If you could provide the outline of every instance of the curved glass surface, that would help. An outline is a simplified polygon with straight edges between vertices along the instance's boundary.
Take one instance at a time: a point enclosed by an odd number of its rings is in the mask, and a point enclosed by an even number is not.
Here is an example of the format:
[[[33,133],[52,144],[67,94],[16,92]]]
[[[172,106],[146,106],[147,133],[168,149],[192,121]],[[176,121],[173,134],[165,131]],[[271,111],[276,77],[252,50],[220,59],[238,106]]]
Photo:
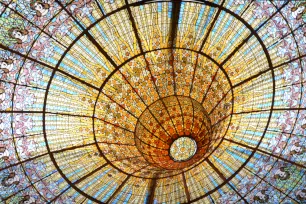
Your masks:
[[[305,153],[306,145],[306,93],[305,89],[306,45],[306,1],[230,0],[157,0],[0,0],[0,200],[5,203],[306,203]],[[187,140],[175,148],[171,153],[171,145],[182,140]]]

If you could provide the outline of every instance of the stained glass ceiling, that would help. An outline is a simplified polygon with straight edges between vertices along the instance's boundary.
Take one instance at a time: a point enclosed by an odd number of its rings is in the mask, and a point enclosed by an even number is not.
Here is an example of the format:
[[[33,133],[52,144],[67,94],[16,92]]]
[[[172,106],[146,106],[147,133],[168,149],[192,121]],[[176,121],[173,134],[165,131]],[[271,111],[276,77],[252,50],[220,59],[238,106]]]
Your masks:
[[[305,151],[306,147],[306,94],[305,90],[306,14],[306,1],[231,0],[199,1],[185,0],[162,1],[116,0],[0,0],[0,157],[1,201],[7,203],[306,203]]]

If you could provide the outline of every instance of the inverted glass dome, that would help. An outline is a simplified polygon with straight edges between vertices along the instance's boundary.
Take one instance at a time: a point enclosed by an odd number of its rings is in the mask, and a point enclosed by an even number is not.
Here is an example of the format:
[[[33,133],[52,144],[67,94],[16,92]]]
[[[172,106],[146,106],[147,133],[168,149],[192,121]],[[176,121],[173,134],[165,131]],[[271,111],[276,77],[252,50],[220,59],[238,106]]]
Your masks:
[[[306,1],[229,0],[64,0],[0,0],[0,198],[3,203],[233,203],[306,203],[306,94],[305,85],[306,71]]]

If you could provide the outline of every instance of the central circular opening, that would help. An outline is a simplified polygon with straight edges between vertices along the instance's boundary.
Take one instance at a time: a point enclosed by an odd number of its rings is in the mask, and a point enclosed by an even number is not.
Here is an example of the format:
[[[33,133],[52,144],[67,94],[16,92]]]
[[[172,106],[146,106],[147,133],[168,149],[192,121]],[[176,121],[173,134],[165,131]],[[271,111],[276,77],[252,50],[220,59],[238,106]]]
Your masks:
[[[175,161],[186,161],[192,158],[195,154],[197,150],[197,145],[195,140],[189,137],[184,136],[177,139],[171,144],[170,149],[170,157]]]
[[[134,137],[135,143],[138,150],[143,156],[146,161],[156,168],[156,171],[164,170],[169,171],[185,169],[190,167],[198,162],[202,161],[210,154],[221,139],[220,126],[212,126],[212,119],[215,124],[220,120],[219,113],[224,111],[222,103],[221,102],[220,108],[216,108],[217,112],[212,111],[212,114],[209,116],[206,110],[201,103],[190,97],[184,96],[169,96],[160,99],[150,104],[141,114],[138,120],[135,128]],[[214,107],[206,107],[211,111]]]

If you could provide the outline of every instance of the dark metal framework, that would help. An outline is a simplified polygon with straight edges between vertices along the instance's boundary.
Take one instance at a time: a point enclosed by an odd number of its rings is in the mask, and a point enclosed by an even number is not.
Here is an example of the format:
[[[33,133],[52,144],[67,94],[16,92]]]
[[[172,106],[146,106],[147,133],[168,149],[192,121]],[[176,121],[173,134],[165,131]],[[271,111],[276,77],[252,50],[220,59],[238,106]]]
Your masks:
[[[44,156],[49,155],[54,165],[63,178],[70,186],[58,195],[50,202],[54,201],[67,191],[71,187],[86,198],[94,201],[98,203],[102,202],[84,192],[75,185],[84,180],[100,170],[107,165],[109,165],[121,172],[127,174],[126,178],[109,199],[108,202],[119,192],[130,177],[135,175],[124,172],[107,159],[98,145],[99,143],[94,135],[95,142],[89,144],[71,147],[51,152],[48,142],[46,130],[46,114],[51,114],[66,115],[82,117],[89,117],[80,115],[47,112],[46,109],[48,97],[48,93],[54,76],[56,72],[79,82],[89,87],[99,91],[95,104],[92,119],[92,124],[93,132],[95,135],[95,120],[101,120],[95,116],[96,106],[99,96],[102,92],[105,85],[115,72],[120,71],[120,68],[132,60],[140,56],[145,58],[145,54],[153,51],[162,50],[158,49],[147,51],[143,50],[141,42],[131,10],[132,7],[159,2],[172,2],[173,6],[172,11],[171,36],[172,47],[163,49],[171,49],[172,53],[171,61],[173,59],[173,49],[183,49],[196,52],[197,56],[190,91],[191,94],[199,55],[205,56],[219,66],[215,74],[221,69],[230,83],[232,96],[232,103],[234,103],[233,90],[238,87],[266,73],[270,72],[273,80],[273,94],[270,109],[259,111],[265,111],[269,112],[268,121],[262,136],[257,145],[253,147],[225,138],[228,128],[217,147],[212,151],[210,155],[217,149],[224,140],[244,147],[253,150],[251,154],[241,166],[230,177],[226,178],[208,158],[203,161],[209,164],[224,182],[216,188],[195,199],[191,200],[189,190],[186,183],[184,172],[181,173],[183,180],[185,192],[187,197],[188,203],[200,200],[221,188],[223,185],[228,184],[246,204],[247,202],[229,182],[233,178],[243,169],[256,152],[260,152],[264,154],[292,164],[302,168],[306,168],[305,166],[262,150],[259,147],[267,131],[272,115],[272,111],[283,110],[305,110],[305,108],[300,108],[278,109],[274,108],[275,87],[274,72],[275,69],[298,60],[301,62],[302,58],[306,57],[306,53],[297,57],[281,64],[273,66],[268,50],[257,33],[262,27],[285,7],[290,1],[285,2],[280,8],[276,8],[276,12],[256,29],[254,29],[242,18],[227,8],[223,7],[224,1],[220,5],[210,2],[202,0],[196,1],[183,1],[179,0],[165,1],[143,1],[129,4],[127,0],[125,5],[107,14],[104,14],[98,2],[97,4],[103,16],[85,29],[66,8],[60,1],[55,0],[61,7],[60,12],[64,10],[78,25],[82,29],[82,33],[69,45],[55,67],[48,65],[29,56],[30,50],[26,55],[0,44],[0,48],[20,56],[24,58],[23,66],[26,60],[30,60],[38,64],[51,69],[53,71],[46,89],[43,111],[1,111],[1,113],[6,113],[10,114],[19,113],[43,113],[43,130],[44,138],[48,152],[22,161],[18,155],[20,162],[7,166],[1,169],[2,170],[14,167],[14,166],[21,165],[26,176],[27,176],[23,164],[27,162]],[[130,58],[120,65],[117,65],[108,54],[104,50],[89,32],[96,24],[110,16],[122,10],[127,10],[141,53]],[[82,80],[58,68],[67,54],[77,41],[83,37],[84,35],[115,68],[111,74],[106,78],[101,87],[97,87]],[[198,51],[185,48],[177,48],[174,43],[176,36],[181,2],[191,2],[208,5],[209,7],[219,8]],[[251,34],[240,43],[227,57],[220,65],[207,54],[201,52],[204,45],[219,16],[222,11],[226,12],[240,21],[250,30]],[[222,66],[246,43],[255,36],[264,51],[269,65],[269,68],[254,75],[236,84],[232,85],[229,77]],[[56,160],[53,154],[92,145],[95,145],[106,162],[106,163],[75,182],[71,182],[58,165]],[[148,203],[153,203],[155,189],[158,175],[151,180],[150,195]],[[233,108],[229,117],[231,118],[233,114],[239,114],[252,113],[257,111],[233,113]],[[172,61],[174,88],[176,94],[175,73]],[[130,132],[132,131],[114,124],[104,121],[105,122]],[[201,102],[204,103],[207,93],[211,87],[212,81]],[[28,177],[32,187],[41,195],[38,191],[35,186]],[[44,29],[48,24],[42,29],[40,29],[40,34],[45,33]],[[138,96],[140,97],[130,83],[126,80]],[[16,84],[14,84],[13,97],[16,89]],[[154,82],[155,88],[158,94],[158,88]],[[150,67],[149,69],[152,79],[153,77]],[[8,8],[8,4],[1,3]],[[290,31],[294,36],[294,29]],[[22,15],[15,11],[19,15],[26,20]],[[145,59],[149,68],[150,66],[147,60]],[[15,149],[17,153],[17,148],[15,143]],[[217,107],[218,103],[211,112]],[[218,122],[218,123],[227,118],[227,117]],[[13,128],[13,122],[10,127]],[[41,197],[47,201],[42,195]],[[247,10],[251,3],[250,4],[245,10]],[[220,102],[225,98],[223,97]],[[34,41],[31,47],[34,45]]]

